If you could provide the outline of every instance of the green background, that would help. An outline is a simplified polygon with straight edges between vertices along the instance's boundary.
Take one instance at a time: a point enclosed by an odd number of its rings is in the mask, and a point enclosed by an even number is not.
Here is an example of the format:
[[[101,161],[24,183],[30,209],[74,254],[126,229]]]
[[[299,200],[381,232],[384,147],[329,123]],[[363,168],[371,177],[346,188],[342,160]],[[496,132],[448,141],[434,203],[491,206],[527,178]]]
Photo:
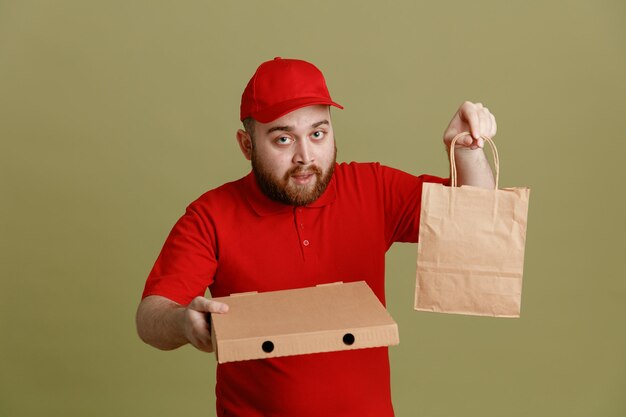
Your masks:
[[[394,406],[398,416],[626,416],[626,291],[623,165],[626,98],[626,7],[624,1],[518,2],[486,1],[431,2],[293,1],[167,1],[0,0],[0,264],[0,416],[154,416],[214,414],[214,357],[187,347],[164,353],[143,344],[135,334],[134,315],[146,277],[168,233],[189,202],[207,190],[244,175],[250,167],[235,144],[240,94],[259,63],[275,56],[309,59],[324,71],[333,97],[346,108],[332,113],[341,161],[377,161],[417,174],[448,175],[441,134],[463,100],[482,101],[497,116],[502,186],[531,186],[531,195],[521,319],[500,319],[413,312],[416,245],[395,245],[387,256],[388,309],[400,325],[401,345],[390,349]]]

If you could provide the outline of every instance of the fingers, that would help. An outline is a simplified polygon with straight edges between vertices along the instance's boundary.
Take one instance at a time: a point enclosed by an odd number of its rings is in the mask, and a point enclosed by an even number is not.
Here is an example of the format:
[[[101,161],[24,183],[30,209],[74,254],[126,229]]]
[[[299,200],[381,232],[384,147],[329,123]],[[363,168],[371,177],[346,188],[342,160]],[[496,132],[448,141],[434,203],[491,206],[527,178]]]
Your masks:
[[[229,308],[230,307],[226,304],[219,302],[211,300],[207,300],[209,301],[209,306],[207,312],[214,313],[224,313],[228,312]]]
[[[209,324],[206,319],[204,313],[188,308],[186,312],[185,321],[185,335],[190,343],[198,349],[207,352],[212,352],[213,350],[210,331],[209,330]]]
[[[466,122],[469,127],[471,138],[468,135],[461,144],[470,147],[471,149],[482,148],[484,147],[484,141],[480,136],[486,136],[490,138],[494,137],[497,129],[496,125],[495,116],[490,112],[488,108],[484,107],[482,103],[474,103],[466,101],[459,110],[459,114],[462,120]]]
[[[477,146],[481,148],[484,147],[484,141],[481,136],[488,136],[491,130],[491,115],[487,109],[483,107],[478,112],[480,123],[479,131],[479,135],[477,139]]]
[[[474,139],[478,139],[480,136],[480,119],[478,111],[478,105],[468,101],[466,101],[461,107],[459,111],[462,120],[466,121],[469,126],[469,130],[471,134]],[[478,103],[479,104],[482,109],[482,104]],[[467,147],[470,144],[466,144]]]
[[[490,113],[491,117],[492,125],[492,129],[489,136],[491,138],[495,137],[495,136],[497,132],[497,127],[496,120],[494,115]]]
[[[211,300],[204,297],[195,297],[185,310],[185,321],[184,328],[185,335],[189,342],[198,349],[207,352],[212,352],[213,348],[211,339],[210,326],[210,315],[206,313],[215,313],[220,314],[228,312],[228,305],[220,302]]]
[[[229,309],[228,305],[220,302],[208,299],[204,297],[195,297],[189,305],[188,308],[201,312],[207,313],[226,313]]]

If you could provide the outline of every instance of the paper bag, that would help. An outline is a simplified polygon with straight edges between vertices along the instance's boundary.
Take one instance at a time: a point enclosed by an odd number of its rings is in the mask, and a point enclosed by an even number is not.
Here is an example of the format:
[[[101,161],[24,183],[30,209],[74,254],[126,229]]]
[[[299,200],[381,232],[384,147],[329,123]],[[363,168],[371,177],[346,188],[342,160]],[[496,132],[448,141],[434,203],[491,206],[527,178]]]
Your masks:
[[[470,133],[462,132],[453,138],[450,153],[451,175],[451,187],[429,183],[423,185],[419,234],[415,302],[415,310],[474,315],[504,317],[520,317],[523,267],[529,195],[530,189],[525,187],[498,189],[499,163],[497,150],[492,140],[485,136],[481,137],[492,147],[495,170],[495,190],[468,186],[457,187],[456,169],[453,150],[457,139]]]

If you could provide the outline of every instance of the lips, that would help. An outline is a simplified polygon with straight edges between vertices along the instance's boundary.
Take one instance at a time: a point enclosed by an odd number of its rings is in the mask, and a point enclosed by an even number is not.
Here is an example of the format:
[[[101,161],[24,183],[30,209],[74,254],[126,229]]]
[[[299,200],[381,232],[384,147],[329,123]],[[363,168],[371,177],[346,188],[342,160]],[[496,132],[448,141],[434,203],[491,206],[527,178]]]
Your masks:
[[[316,165],[312,165],[307,167],[296,167],[288,171],[285,176],[285,181],[292,181],[298,185],[305,185],[314,182],[315,178],[321,178],[322,174],[321,168],[320,170]]]
[[[301,173],[293,174],[292,176],[296,178],[305,178],[315,174],[312,172],[307,172],[305,173]]]
[[[315,173],[297,173],[299,174],[292,175],[292,177],[296,183],[303,184],[308,183],[310,179],[314,177]]]

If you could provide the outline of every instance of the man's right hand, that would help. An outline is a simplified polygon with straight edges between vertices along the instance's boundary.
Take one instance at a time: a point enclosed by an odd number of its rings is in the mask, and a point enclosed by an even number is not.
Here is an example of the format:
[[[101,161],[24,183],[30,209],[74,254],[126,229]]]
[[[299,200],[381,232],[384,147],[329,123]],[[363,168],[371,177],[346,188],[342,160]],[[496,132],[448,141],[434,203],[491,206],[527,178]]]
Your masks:
[[[189,305],[185,309],[183,317],[183,331],[186,338],[193,346],[202,351],[209,352],[213,352],[210,327],[210,314],[222,314],[228,312],[228,305],[199,296],[193,299]]]
[[[202,297],[197,297],[186,307],[179,304],[167,298],[157,295],[151,295],[144,298],[140,303],[137,311],[136,320],[138,334],[143,341],[159,349],[166,350],[172,350],[189,343],[201,351],[210,352],[214,350],[211,342],[210,323],[206,317],[211,313],[224,313],[228,311],[228,305]]]

